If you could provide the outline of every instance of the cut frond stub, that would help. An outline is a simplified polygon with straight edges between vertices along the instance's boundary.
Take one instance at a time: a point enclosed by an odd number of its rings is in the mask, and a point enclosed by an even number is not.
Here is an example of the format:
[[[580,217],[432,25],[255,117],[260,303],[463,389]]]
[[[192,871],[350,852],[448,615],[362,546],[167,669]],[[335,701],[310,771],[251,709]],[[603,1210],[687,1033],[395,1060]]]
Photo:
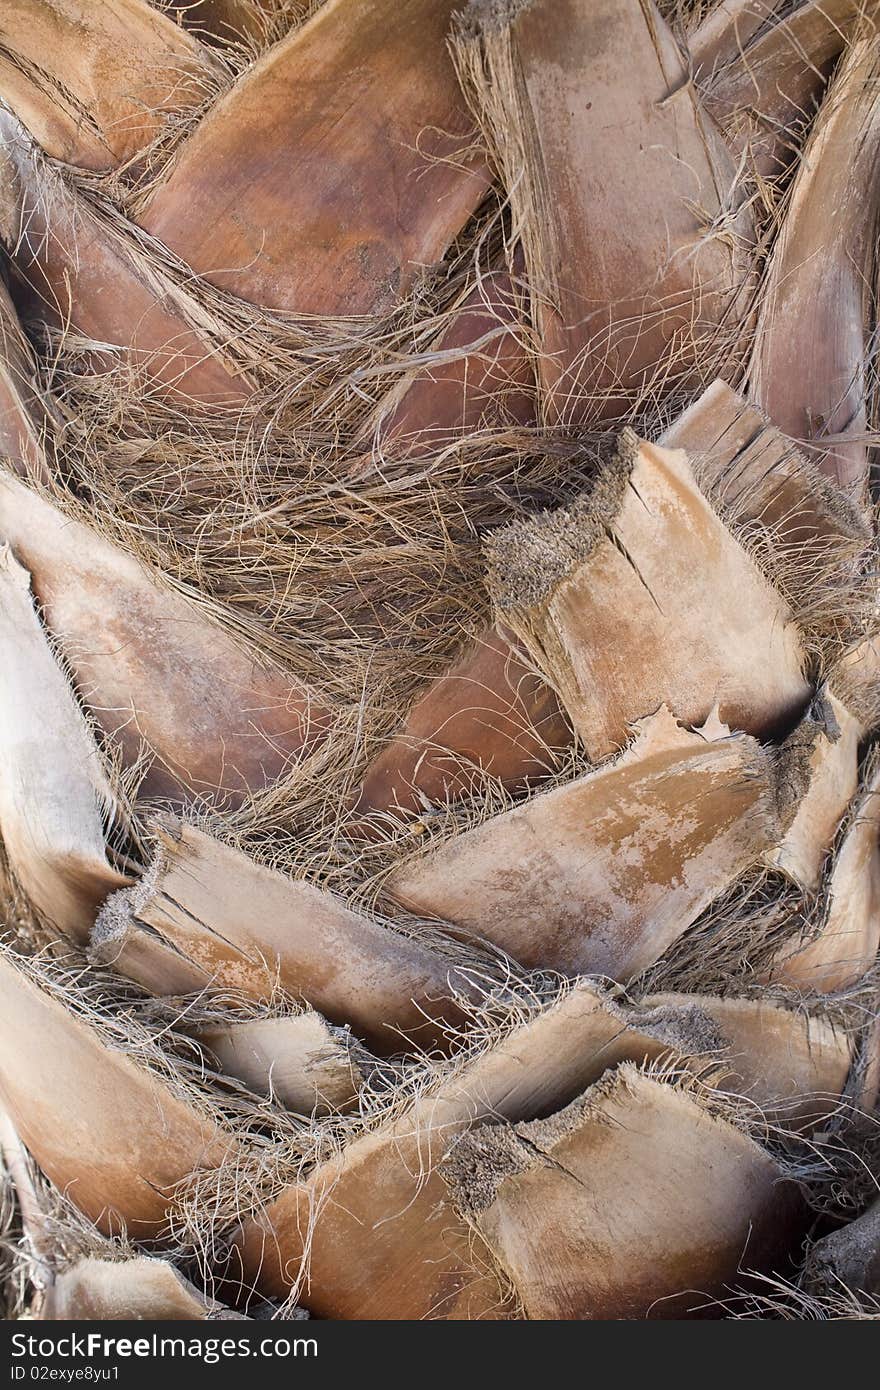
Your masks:
[[[788,12],[776,22],[764,25],[730,62],[721,67],[702,85],[704,104],[721,127],[730,150],[737,160],[745,155],[759,178],[772,178],[787,169],[798,151],[798,133],[811,116],[837,59],[862,15],[878,16],[877,0],[803,0],[785,7]]]
[[[157,137],[169,115],[201,104],[215,70],[213,61],[196,40],[143,0],[4,0],[0,21],[0,95],[47,153],[64,162],[97,171],[111,169],[137,156]]]
[[[459,72],[493,149],[513,210],[514,232],[521,236],[541,346],[540,367],[547,420],[571,425],[622,412],[671,378],[692,380],[737,351],[736,334],[725,327],[749,277],[750,213],[736,204],[736,168],[710,118],[703,112],[674,37],[651,0],[510,0],[470,0],[456,42]]]
[[[198,1040],[216,1059],[221,1071],[240,1080],[255,1093],[271,1096],[287,1109],[303,1115],[324,1114],[345,1109],[353,1104],[364,1079],[353,1040],[345,1030],[332,1027],[315,1011],[300,1014],[219,1024],[199,1031]]]
[[[391,308],[425,268],[440,259],[484,196],[489,178],[474,148],[474,132],[446,48],[446,35],[457,0],[329,0],[308,23],[269,50],[216,105],[179,150],[169,176],[155,189],[140,219],[143,226],[210,281],[251,302],[300,314],[361,315]]]
[[[875,770],[862,796],[857,799],[854,812],[837,851],[829,877],[826,901],[818,933],[806,941],[786,942],[777,954],[770,978],[806,992],[825,994],[844,989],[862,977],[876,961],[880,942],[880,773]]]
[[[516,649],[514,635],[502,627],[488,630],[473,641],[450,671],[430,684],[411,709],[403,727],[367,769],[355,809],[361,814],[390,810],[405,813],[423,808],[425,798],[438,802],[449,801],[479,787],[481,778],[494,777],[511,790],[535,782],[552,773],[555,758],[571,745],[571,730],[553,690],[526,664]]]
[[[2,209],[11,224],[8,234],[25,318],[51,331],[80,337],[87,366],[98,375],[122,364],[145,378],[152,389],[173,400],[231,410],[242,405],[251,389],[247,378],[233,373],[219,348],[202,329],[207,315],[192,292],[187,300],[168,277],[162,277],[126,228],[111,227],[73,187],[39,162],[28,136],[11,116],[0,107],[0,186],[12,205]]]
[[[875,31],[853,40],[824,99],[798,170],[772,256],[762,302],[750,372],[754,398],[784,432],[809,447],[821,467],[858,503],[866,502],[869,449],[866,390],[870,306],[880,199],[880,36]]]
[[[141,785],[140,792],[188,802],[206,794],[228,804],[269,784],[326,736],[329,714],[296,678],[259,662],[199,603],[164,584],[141,563],[94,530],[66,515],[11,475],[0,474],[0,533],[32,575],[33,589],[48,628],[70,668],[81,698],[129,767],[136,765],[145,751],[156,758]]]
[[[671,1059],[701,1071],[716,1065],[725,1043],[708,1014],[684,1001],[647,1008],[622,1007],[594,981],[581,980],[501,1034],[489,1032],[481,1048],[452,1072],[427,1085],[404,1110],[381,1127],[349,1144],[338,1156],[320,1165],[306,1180],[287,1189],[241,1233],[240,1251],[244,1269],[259,1272],[261,1288],[281,1298],[293,1288],[314,1313],[329,1318],[457,1319],[510,1317],[515,1309],[491,1262],[451,1207],[438,1167],[474,1121],[499,1117],[514,1122],[554,1112],[622,1062],[653,1063]]]
[[[815,559],[824,570],[852,559],[867,546],[872,533],[864,512],[757,409],[720,380],[713,383],[660,437],[660,445],[685,451],[700,486],[730,525],[756,522],[772,532],[776,550],[797,549],[802,565],[806,554],[816,583]]]
[[[495,532],[485,544],[489,586],[501,620],[512,627],[561,699],[592,761],[597,761],[623,744],[628,724],[665,704],[688,725],[703,724],[715,707],[728,725],[761,737],[789,726],[809,699],[803,644],[787,604],[705,500],[683,453],[646,444],[626,430],[616,459],[603,471],[594,489],[571,507]]]
[[[861,1216],[842,1229],[819,1240],[809,1253],[807,1266],[812,1289],[817,1292],[838,1292],[842,1286],[846,1289],[873,1297],[880,1296],[880,1201],[877,1201]]]
[[[307,882],[290,880],[191,826],[170,824],[160,832],[160,852],[152,868],[134,888],[110,897],[100,917],[92,941],[97,958],[156,994],[171,995],[211,986],[233,989],[256,1001],[270,1001],[278,987],[314,1006],[336,1024],[348,1025],[384,1053],[400,1050],[404,1034],[430,1046],[443,1036],[444,1024],[461,1018],[454,992],[471,993],[470,981],[448,960],[421,943],[349,910],[338,897]]]
[[[704,732],[686,732],[666,709],[640,723],[636,739],[618,760],[543,794],[397,867],[386,880],[386,892],[412,912],[444,919],[492,941],[526,966],[551,967],[570,973],[599,973],[624,981],[653,963],[716,896],[779,840],[776,776],[770,754],[747,735],[731,736],[724,726]]]
[[[58,1275],[47,1293],[41,1312],[43,1318],[52,1320],[103,1321],[127,1320],[165,1321],[238,1320],[242,1317],[201,1292],[168,1261],[142,1255],[128,1259],[108,1260],[93,1257],[82,1258]]]
[[[797,743],[809,759],[807,787],[798,801],[796,812],[780,844],[772,849],[766,857],[768,865],[780,871],[806,891],[815,891],[819,886],[823,863],[858,785],[858,765],[859,745],[865,731],[863,725],[830,690],[823,690],[806,718],[791,735],[789,747]]]
[[[704,1311],[708,1302],[742,1280],[744,1271],[769,1269],[782,1256],[800,1214],[800,1197],[793,1184],[784,1185],[778,1164],[750,1138],[686,1089],[664,1082],[627,1065],[550,1119],[513,1126],[484,1124],[463,1139],[442,1168],[454,1201],[486,1242],[516,1290],[527,1317],[534,1319],[617,1319],[686,1316]]]
[[[0,831],[8,858],[21,885],[38,911],[61,931],[82,943],[87,942],[98,908],[108,894],[129,882],[108,860],[106,832],[118,815],[117,801],[91,731],[49,643],[34,606],[28,575],[6,546],[0,545]]]
[[[427,356],[430,360],[406,374],[391,397],[382,403],[375,426],[375,449],[393,457],[416,457],[433,454],[461,435],[507,423],[530,427],[538,422],[534,367],[522,340],[523,328],[515,278],[504,270],[484,273],[454,314]],[[514,258],[514,274],[522,275],[521,255]]]
[[[60,993],[48,993],[34,974],[5,947],[0,955],[3,1007],[0,1011],[0,1095],[25,1145],[48,1178],[107,1234],[126,1231],[142,1238],[160,1238],[177,1199],[174,1189],[196,1169],[218,1167],[233,1154],[234,1141],[160,1078],[120,1049],[111,1047],[82,1014],[73,1014]]]

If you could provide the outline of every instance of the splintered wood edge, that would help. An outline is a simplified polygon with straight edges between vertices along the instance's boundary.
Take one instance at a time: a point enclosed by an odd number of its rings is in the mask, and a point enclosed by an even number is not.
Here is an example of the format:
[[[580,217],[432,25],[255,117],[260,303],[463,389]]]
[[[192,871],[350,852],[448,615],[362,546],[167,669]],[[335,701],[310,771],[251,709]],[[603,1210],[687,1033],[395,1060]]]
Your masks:
[[[720,1092],[743,1097],[756,1108],[756,1118],[769,1117],[775,1126],[795,1132],[815,1128],[820,1118],[845,1106],[858,1064],[849,1035],[824,1013],[808,1013],[791,1002],[765,997],[664,993],[643,996],[630,1016],[632,1027],[638,1026],[640,1016],[651,1022],[657,1013],[661,1018],[681,1019],[682,1045],[686,1046],[688,1039],[686,1022],[692,1015],[706,1019],[697,1032],[698,1040],[712,1027],[718,1036],[713,1062],[717,1063],[718,1077],[712,1081]],[[784,1030],[783,1046],[779,1048],[775,1028]],[[802,1084],[801,1067],[809,1073],[809,1082]],[[864,1090],[859,1077],[854,1078],[857,1088]],[[694,1069],[703,1075],[696,1057]],[[707,1042],[703,1052],[712,1051]]]
[[[805,510],[822,516],[830,532],[842,540],[866,546],[873,535],[871,524],[862,509],[793,442],[785,437],[765,411],[751,399],[747,399],[718,378],[661,434],[658,442],[662,447],[683,449],[687,453],[697,483],[728,524],[734,527],[750,521],[761,521],[784,542],[786,528],[797,528],[798,511],[786,516],[783,523],[762,520],[767,501],[764,475],[750,477],[749,469],[737,471],[738,461],[765,436],[784,445],[787,466],[777,485],[797,488],[803,497]],[[724,494],[731,478],[737,490],[733,500]]]
[[[619,512],[643,443],[629,427],[620,434],[616,451],[602,471],[594,487],[568,507],[562,507],[498,529],[482,545],[489,592],[501,614],[531,607],[547,600],[558,585],[592,554]]]
[[[482,542],[487,588],[500,616],[547,603],[556,587],[589,558],[618,515],[641,449],[666,449],[687,461],[695,490],[712,508],[737,542],[736,527],[762,518],[751,508],[755,489],[744,485],[745,475],[737,479],[737,499],[728,506],[724,496],[726,478],[735,473],[738,458],[764,434],[783,440],[781,433],[767,416],[718,379],[663,433],[657,445],[639,438],[629,426],[621,433],[615,452],[603,467],[595,484],[570,504],[497,529]],[[870,527],[860,508],[795,446],[785,441],[789,467],[782,481],[801,490],[806,505],[826,518],[829,531],[858,547],[870,541]],[[742,415],[755,418],[746,438],[726,448],[723,437]],[[797,511],[769,528],[784,543],[786,528],[797,527]],[[717,413],[717,425],[708,423]]]
[[[732,1123],[726,1108],[696,1081],[625,1062],[568,1105],[545,1120],[516,1124],[481,1123],[469,1129],[439,1167],[456,1211],[476,1229],[528,1308],[529,1289],[518,1284],[518,1262],[538,1289],[559,1260],[556,1278],[562,1278],[566,1257],[565,1250],[535,1258],[535,1232],[516,1260],[516,1210],[503,1219],[504,1188],[526,1173],[561,1173],[588,1190],[583,1198],[568,1197],[577,1204],[583,1200],[585,1214],[610,1193],[607,1161],[595,1191],[554,1159],[555,1147],[568,1136],[588,1133],[591,1126],[629,1129],[614,1107],[667,1107],[678,1145],[687,1143],[687,1125],[709,1122],[704,1138],[713,1144],[715,1162],[705,1174],[706,1192],[715,1198],[708,1211],[712,1221],[706,1230],[710,1268],[705,1274],[719,1293],[718,1281],[736,1274],[735,1250],[729,1242],[740,1226],[746,1258],[752,1234],[757,1234],[759,1251],[767,1235],[775,1246],[788,1236],[804,1204],[793,1186],[776,1202],[770,1201],[778,1182],[787,1176],[781,1165],[739,1124]],[[633,1287],[628,1263],[636,1252],[638,1236],[629,1211],[622,1235],[624,1248],[619,1250],[619,1294],[610,1255],[615,1211],[612,1199],[601,1212],[597,1270],[600,1310],[619,1299],[622,1310],[640,1296],[639,1286]],[[719,1204],[725,1203],[725,1166],[752,1190],[754,1210],[729,1209],[727,1227],[716,1230]],[[698,1229],[701,1211],[699,1189],[679,1193],[680,1217],[686,1212]],[[686,1277],[681,1287],[649,1290],[650,1301],[694,1289],[693,1283]],[[544,1304],[555,1303],[553,1278],[544,1290]],[[659,1231],[677,1214],[672,1209],[661,1213]],[[644,1147],[647,1169],[657,1160],[651,1147]],[[498,1230],[486,1218],[498,1204]],[[650,1205],[643,1209],[643,1220],[652,1221]],[[508,1251],[505,1231],[513,1242]],[[545,1310],[536,1316],[553,1316]]]
[[[646,1069],[627,1061],[607,1073],[568,1104],[545,1119],[531,1121],[475,1124],[444,1160],[440,1170],[452,1192],[455,1207],[470,1218],[491,1207],[504,1180],[545,1162],[555,1141],[591,1122],[606,1123],[605,1104],[618,1096],[637,1101],[639,1093],[651,1095],[662,1103],[684,1101],[687,1108],[705,1116],[724,1130],[744,1148],[751,1150],[757,1160],[783,1175],[775,1159],[748,1132],[728,1118],[723,1099],[703,1089],[697,1081],[661,1070]]]

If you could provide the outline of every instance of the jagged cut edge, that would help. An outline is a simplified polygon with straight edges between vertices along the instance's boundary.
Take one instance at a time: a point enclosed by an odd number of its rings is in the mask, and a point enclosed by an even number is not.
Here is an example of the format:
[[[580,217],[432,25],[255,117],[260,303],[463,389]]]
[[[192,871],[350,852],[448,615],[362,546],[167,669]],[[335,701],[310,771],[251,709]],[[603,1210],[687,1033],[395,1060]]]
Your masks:
[[[499,529],[488,537],[483,546],[488,589],[499,611],[508,612],[528,607],[546,600],[575,567],[587,560],[606,535],[621,507],[641,446],[641,441],[629,426],[620,435],[615,452],[600,474],[594,486],[569,506],[548,511]]]

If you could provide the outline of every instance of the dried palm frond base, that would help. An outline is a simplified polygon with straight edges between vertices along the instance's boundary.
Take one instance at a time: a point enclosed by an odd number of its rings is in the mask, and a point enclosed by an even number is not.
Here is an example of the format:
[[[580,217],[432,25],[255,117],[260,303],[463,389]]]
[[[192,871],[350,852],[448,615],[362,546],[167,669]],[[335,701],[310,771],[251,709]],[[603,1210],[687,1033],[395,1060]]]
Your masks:
[[[877,586],[879,5],[869,0],[9,0],[0,16],[0,1290],[10,1318],[495,1320],[880,1317],[880,591]]]

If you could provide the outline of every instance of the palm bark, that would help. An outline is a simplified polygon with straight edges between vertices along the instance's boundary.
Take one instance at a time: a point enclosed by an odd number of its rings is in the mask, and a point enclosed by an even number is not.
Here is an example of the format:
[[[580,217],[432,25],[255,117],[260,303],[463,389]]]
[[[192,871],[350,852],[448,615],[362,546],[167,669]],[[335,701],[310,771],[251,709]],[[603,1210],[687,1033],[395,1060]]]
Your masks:
[[[137,157],[160,133],[168,117],[202,103],[216,70],[210,57],[194,38],[142,0],[6,0],[0,20],[0,94],[47,153],[64,162],[95,171],[112,169]]]
[[[178,152],[172,171],[151,196],[141,216],[142,225],[208,280],[253,303],[306,315],[364,315],[392,308],[426,267],[440,260],[487,190],[487,174],[479,158],[472,155],[473,129],[444,43],[456,0],[329,0],[307,24],[269,51],[211,111]]]

